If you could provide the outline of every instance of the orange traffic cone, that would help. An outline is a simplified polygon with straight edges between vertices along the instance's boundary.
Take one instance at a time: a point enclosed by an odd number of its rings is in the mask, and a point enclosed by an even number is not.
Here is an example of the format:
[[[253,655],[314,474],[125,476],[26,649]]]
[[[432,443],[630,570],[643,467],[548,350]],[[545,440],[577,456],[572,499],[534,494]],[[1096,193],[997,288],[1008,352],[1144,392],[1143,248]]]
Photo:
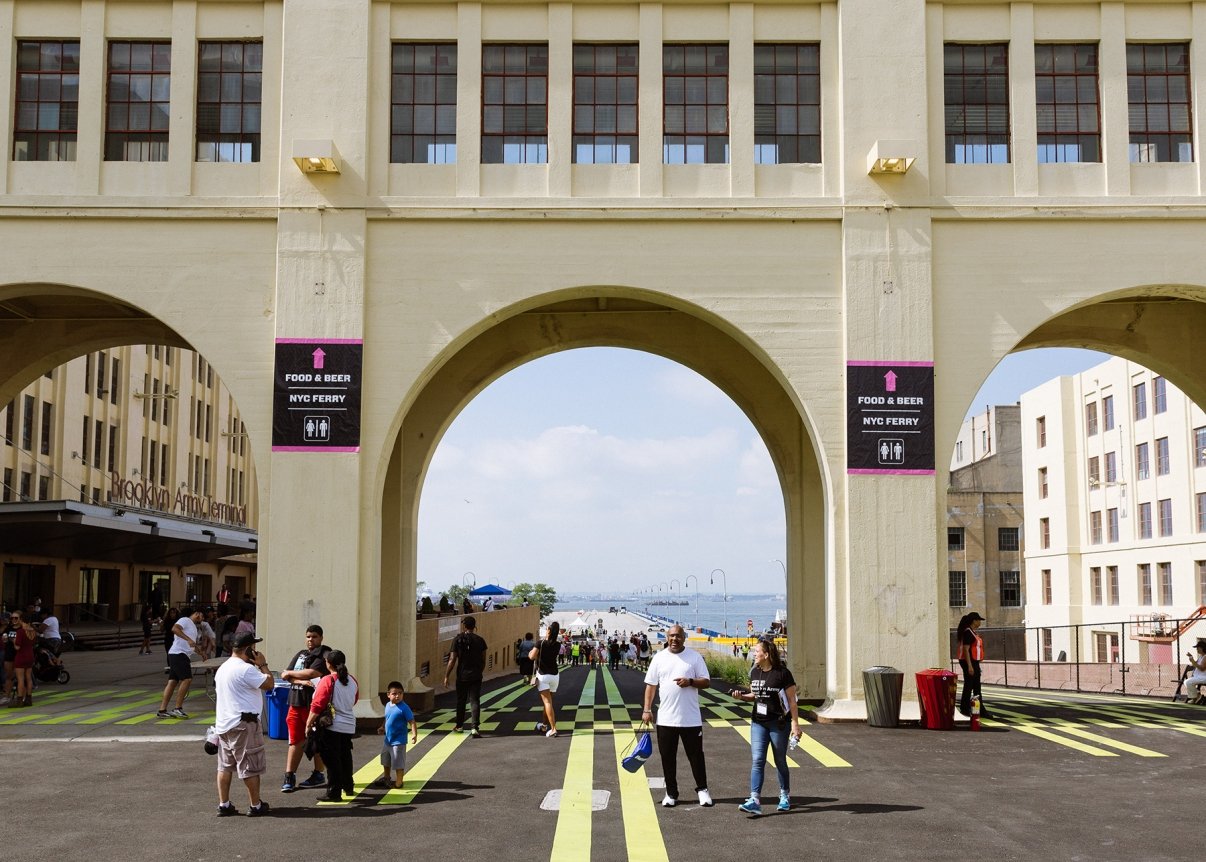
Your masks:
[[[981,731],[980,712],[980,700],[979,696],[973,696],[971,704],[970,729],[973,731]]]

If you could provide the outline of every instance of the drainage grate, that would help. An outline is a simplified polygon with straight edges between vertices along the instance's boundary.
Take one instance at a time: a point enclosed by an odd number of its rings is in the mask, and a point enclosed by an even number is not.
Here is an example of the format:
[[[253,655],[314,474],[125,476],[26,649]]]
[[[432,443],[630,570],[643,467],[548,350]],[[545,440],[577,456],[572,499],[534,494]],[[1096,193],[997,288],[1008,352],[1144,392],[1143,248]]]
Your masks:
[[[584,794],[573,793],[568,797],[563,796],[564,791],[561,789],[549,790],[540,804],[541,810],[554,811],[561,811],[564,797],[567,809],[572,808],[585,807],[588,803],[591,811],[602,811],[608,807],[610,796],[610,791],[604,790],[592,790],[588,799]]]

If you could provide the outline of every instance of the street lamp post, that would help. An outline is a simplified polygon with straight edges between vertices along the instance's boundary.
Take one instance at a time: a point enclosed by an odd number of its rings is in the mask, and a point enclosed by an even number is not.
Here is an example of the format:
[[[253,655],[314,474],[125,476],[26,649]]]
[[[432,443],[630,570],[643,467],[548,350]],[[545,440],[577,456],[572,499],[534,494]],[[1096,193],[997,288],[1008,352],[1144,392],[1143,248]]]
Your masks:
[[[689,575],[684,580],[684,588],[693,577],[696,581],[697,591],[696,612],[697,616],[696,623],[696,628],[700,627],[699,618],[699,582],[697,576]]]
[[[727,638],[727,577],[724,571],[720,567],[712,570],[710,577],[710,584],[714,584],[714,574],[719,571],[722,576],[723,599],[724,611],[724,634]]]
[[[470,591],[476,587],[476,576],[471,570],[462,576],[462,584],[469,586]],[[469,579],[468,584],[466,581],[467,577]]]
[[[681,591],[681,582],[676,578],[671,578],[669,584],[672,599],[672,603],[678,601],[674,596],[674,585],[678,584]],[[672,612],[671,616],[677,623],[677,610]],[[674,607],[677,607],[676,603]]]

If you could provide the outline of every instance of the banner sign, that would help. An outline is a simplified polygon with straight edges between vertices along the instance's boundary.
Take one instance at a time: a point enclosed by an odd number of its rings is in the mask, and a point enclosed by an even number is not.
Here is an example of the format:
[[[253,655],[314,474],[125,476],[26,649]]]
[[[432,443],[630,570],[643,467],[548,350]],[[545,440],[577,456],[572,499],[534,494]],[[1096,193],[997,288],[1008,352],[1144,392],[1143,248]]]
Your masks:
[[[848,361],[847,366],[847,424],[848,474],[934,475],[935,470],[934,435],[934,374],[932,362]]]
[[[275,351],[272,451],[313,452],[359,452],[363,344],[361,339],[276,339]]]

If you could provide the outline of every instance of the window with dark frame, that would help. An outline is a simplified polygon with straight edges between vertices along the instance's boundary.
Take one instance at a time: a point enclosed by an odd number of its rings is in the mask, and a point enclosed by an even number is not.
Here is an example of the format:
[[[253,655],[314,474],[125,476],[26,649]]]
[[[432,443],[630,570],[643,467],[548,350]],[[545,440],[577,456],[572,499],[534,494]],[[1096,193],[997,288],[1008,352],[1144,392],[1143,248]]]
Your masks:
[[[1049,496],[1048,471],[1048,467],[1041,467],[1038,471],[1038,490],[1040,499],[1045,499]]]
[[[1113,395],[1103,396],[1102,403],[1102,423],[1104,431],[1110,431],[1115,427],[1114,404]]]
[[[1150,564],[1138,564],[1138,571],[1140,604],[1144,606],[1151,606],[1153,603],[1153,588]]]
[[[22,420],[21,447],[24,451],[32,451],[33,432],[35,419],[36,402],[34,397],[30,395],[23,395],[23,401],[24,407]]]
[[[1050,518],[1040,518],[1040,547],[1043,549],[1050,549]]]
[[[729,127],[728,104],[729,48],[728,44],[682,44],[663,46],[663,164],[725,164],[729,162]]]
[[[1133,385],[1133,403],[1134,419],[1137,421],[1146,418],[1147,414],[1146,382],[1140,382]]]
[[[1135,449],[1136,453],[1136,468],[1137,478],[1140,480],[1148,479],[1150,474],[1149,444],[1145,442],[1136,445]]]
[[[1128,100],[1130,133],[1129,162],[1193,162],[1189,43],[1144,44],[1127,43]]]
[[[457,45],[444,43],[394,43],[392,48],[390,163],[425,164],[454,164],[456,160]]]
[[[1102,543],[1102,513],[1099,511],[1093,511],[1089,513],[1090,529],[1090,543],[1096,545]]]
[[[1104,458],[1104,477],[1106,483],[1112,483],[1117,481],[1117,453],[1113,452],[1106,452]]]
[[[1097,403],[1094,401],[1085,404],[1085,420],[1086,436],[1095,436],[1098,432],[1098,416]]]
[[[53,418],[54,408],[53,404],[46,402],[42,402],[40,430],[40,454],[49,456],[51,452],[54,421]]]
[[[756,164],[816,164],[821,162],[820,46],[816,43],[799,44],[754,44],[754,87],[755,97],[754,160]]]
[[[1118,570],[1118,566],[1106,566],[1106,580],[1108,587],[1108,604],[1115,606],[1120,605],[1120,588]]]
[[[1173,525],[1172,502],[1171,498],[1162,499],[1157,501],[1159,535],[1162,537],[1168,537],[1173,535]]]
[[[960,551],[965,549],[965,529],[961,527],[948,528],[948,550],[953,551]]]
[[[944,82],[946,162],[952,164],[1010,163],[1010,131],[1008,65],[1008,43],[968,44],[947,43],[944,47]]]
[[[948,572],[949,584],[949,606],[955,608],[967,607],[967,595],[966,572],[953,570]]]
[[[1167,475],[1170,473],[1170,455],[1169,440],[1166,436],[1155,440],[1156,448],[1156,471],[1158,476]]]
[[[260,161],[263,47],[260,41],[201,41],[199,45],[197,78],[196,161],[201,162],[244,163]]]
[[[1173,604],[1173,593],[1172,570],[1171,562],[1161,562],[1157,564],[1159,578],[1161,598],[1161,605],[1170,606]]]
[[[576,43],[573,48],[573,162],[579,164],[638,164],[638,120],[639,46],[635,44],[586,44]]]
[[[1138,531],[1140,539],[1150,539],[1153,535],[1152,506],[1151,502],[1139,503],[1138,509],[1139,527]]]
[[[1194,451],[1194,467],[1206,467],[1206,426],[1204,426],[1193,429]]]
[[[1000,571],[1000,607],[1022,607],[1021,592],[1020,571]]]
[[[1206,532],[1206,492],[1200,492],[1195,495],[1196,514],[1197,532],[1202,533]]]
[[[1051,605],[1053,602],[1052,576],[1051,570],[1041,570],[1042,590],[1042,603],[1045,605]]]
[[[1036,418],[1036,426],[1037,448],[1045,448],[1046,444],[1046,421],[1045,416]]]
[[[1038,162],[1045,163],[1101,162],[1098,74],[1098,46],[1094,43],[1071,44],[1035,44],[1035,71]]]
[[[79,86],[79,42],[74,40],[18,40],[17,45],[16,107],[12,157],[14,161],[74,161],[76,156]]]
[[[1094,605],[1103,605],[1102,594],[1102,585],[1101,568],[1092,566],[1089,570],[1091,591],[1091,603]]]
[[[1153,412],[1156,414],[1161,414],[1167,411],[1167,389],[1166,380],[1162,377],[1155,377],[1153,380]]]
[[[1118,508],[1108,508],[1107,513],[1106,525],[1107,531],[1107,541],[1111,543],[1117,543],[1120,539],[1120,529],[1119,512]]]
[[[998,529],[998,550],[1003,551],[1015,551],[1019,550],[1019,528],[1013,527],[1003,527]]]
[[[483,45],[482,52],[482,128],[481,159],[483,164],[545,164],[548,160],[548,44]]]
[[[149,162],[167,161],[170,111],[170,88],[171,46],[169,42],[148,42],[111,41],[109,45],[106,102],[105,161]]]

